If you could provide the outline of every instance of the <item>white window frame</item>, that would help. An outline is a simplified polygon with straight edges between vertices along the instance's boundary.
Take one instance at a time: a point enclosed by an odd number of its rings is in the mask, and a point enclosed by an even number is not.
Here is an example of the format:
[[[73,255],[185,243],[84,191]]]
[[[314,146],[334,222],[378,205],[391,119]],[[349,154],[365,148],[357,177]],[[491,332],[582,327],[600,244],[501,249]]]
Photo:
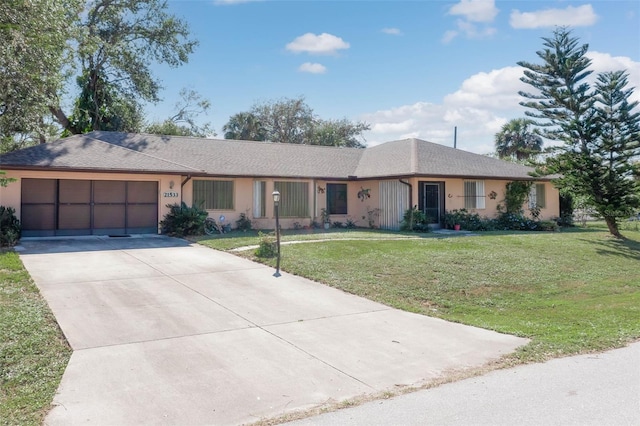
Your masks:
[[[528,199],[528,205],[529,209],[539,208],[541,209],[546,207],[546,187],[544,183],[534,183],[531,188]]]

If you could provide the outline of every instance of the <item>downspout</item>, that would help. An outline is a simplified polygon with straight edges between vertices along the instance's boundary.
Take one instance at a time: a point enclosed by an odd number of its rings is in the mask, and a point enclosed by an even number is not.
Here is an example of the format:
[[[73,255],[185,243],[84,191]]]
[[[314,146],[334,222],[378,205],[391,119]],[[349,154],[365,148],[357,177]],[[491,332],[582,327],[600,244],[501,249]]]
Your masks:
[[[192,176],[191,175],[187,175],[187,177],[182,181],[181,185],[180,200],[182,205],[183,199],[183,189],[186,183],[190,180],[191,180]]]
[[[412,194],[413,196],[412,189],[412,184],[411,184],[408,182],[404,181],[401,179],[399,179],[399,182],[409,187],[409,201],[410,207],[408,208],[413,208],[413,199]]]

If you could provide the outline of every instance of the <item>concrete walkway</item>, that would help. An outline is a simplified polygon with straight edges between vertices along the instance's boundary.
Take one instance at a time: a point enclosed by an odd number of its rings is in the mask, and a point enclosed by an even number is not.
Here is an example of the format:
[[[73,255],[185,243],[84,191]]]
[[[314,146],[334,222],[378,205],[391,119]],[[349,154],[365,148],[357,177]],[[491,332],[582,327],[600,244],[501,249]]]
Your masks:
[[[74,351],[45,424],[51,425],[88,424],[243,424],[402,386],[418,385],[441,376],[447,371],[478,367],[528,342],[523,339],[399,311],[287,273],[276,279],[271,268],[181,240],[157,236],[126,238],[97,237],[61,240],[25,240],[19,248],[21,259],[45,297]]]

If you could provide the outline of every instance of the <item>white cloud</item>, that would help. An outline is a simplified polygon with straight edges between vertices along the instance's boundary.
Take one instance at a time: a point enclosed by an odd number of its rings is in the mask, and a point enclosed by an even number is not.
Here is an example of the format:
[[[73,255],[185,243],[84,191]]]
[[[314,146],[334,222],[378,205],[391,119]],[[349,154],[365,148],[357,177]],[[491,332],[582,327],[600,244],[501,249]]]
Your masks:
[[[468,38],[475,39],[489,37],[496,33],[496,29],[488,24],[493,22],[499,11],[495,6],[494,0],[462,0],[450,8],[448,13],[451,15],[462,16],[456,22],[456,30],[450,30],[446,31],[441,40],[445,44],[449,43],[459,35],[464,35]]]
[[[384,28],[380,31],[386,34],[393,35],[402,35],[402,32],[397,28]]]
[[[451,30],[447,30],[449,31],[446,31],[441,40],[444,44],[447,44],[451,42],[454,38],[458,36],[459,33],[457,31]]]
[[[499,11],[495,6],[495,0],[461,0],[460,2],[452,6],[449,10],[449,14],[459,16],[463,16],[466,21],[475,22],[493,22]]]
[[[299,66],[298,71],[316,74],[323,74],[326,72],[327,68],[323,65],[319,63],[316,63],[306,62],[302,64]]]
[[[511,27],[519,29],[531,29],[544,27],[565,26],[579,27],[582,26],[591,26],[597,21],[598,17],[590,4],[586,4],[578,7],[568,6],[564,9],[548,9],[532,12],[521,12],[518,10],[512,10],[510,17],[510,23]]]
[[[298,37],[286,45],[286,49],[295,53],[305,52],[311,54],[336,54],[338,50],[347,49],[351,46],[341,38],[331,34],[325,33],[318,35],[311,33],[307,33]]]
[[[456,91],[445,96],[440,103],[434,103],[421,101],[365,114],[358,118],[371,124],[372,128],[365,135],[369,145],[373,146],[387,141],[414,137],[449,146],[453,145],[453,128],[458,126],[458,147],[475,153],[485,154],[493,151],[494,136],[509,119],[524,117],[525,108],[518,103],[525,100],[518,95],[518,91],[532,92],[532,88],[519,80],[524,69],[515,66],[477,73],[464,80]],[[592,60],[591,68],[594,72],[589,78],[589,83],[593,84],[597,73],[624,69],[629,75],[628,89],[635,86],[636,90],[631,97],[631,101],[640,101],[640,62],[636,62],[628,57],[615,57],[601,52],[590,52],[586,55]]]

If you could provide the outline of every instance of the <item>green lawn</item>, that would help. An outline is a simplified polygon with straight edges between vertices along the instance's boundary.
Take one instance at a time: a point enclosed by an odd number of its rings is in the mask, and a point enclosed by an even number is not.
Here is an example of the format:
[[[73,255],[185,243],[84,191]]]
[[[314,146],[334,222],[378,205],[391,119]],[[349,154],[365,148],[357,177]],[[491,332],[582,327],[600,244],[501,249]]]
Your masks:
[[[640,338],[640,234],[637,223],[623,225],[623,232],[630,240],[620,241],[608,237],[605,227],[598,225],[554,233],[481,233],[477,236],[437,238],[435,234],[427,234],[425,238],[393,240],[406,235],[370,232],[315,235],[307,239],[328,239],[323,242],[282,246],[282,269],[400,309],[530,338],[532,342],[514,355],[515,361],[524,362],[617,347]],[[258,237],[243,237],[234,244],[234,238],[217,238],[200,242],[221,250],[258,243]],[[299,236],[287,234],[282,241],[303,239]],[[239,253],[254,259],[252,250]],[[362,238],[384,238],[370,241]]]
[[[13,425],[40,425],[48,409],[70,356],[71,351],[46,303],[41,297],[37,288],[29,277],[16,253],[0,250],[0,424]]]

